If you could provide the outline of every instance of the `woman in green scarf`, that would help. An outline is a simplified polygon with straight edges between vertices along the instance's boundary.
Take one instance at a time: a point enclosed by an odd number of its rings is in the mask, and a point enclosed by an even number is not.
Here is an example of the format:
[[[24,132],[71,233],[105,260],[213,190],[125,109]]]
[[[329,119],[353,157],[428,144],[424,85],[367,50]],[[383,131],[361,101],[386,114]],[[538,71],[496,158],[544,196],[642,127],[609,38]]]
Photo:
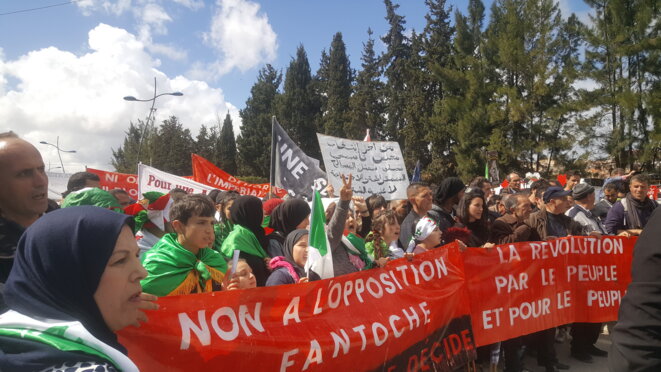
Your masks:
[[[268,246],[268,240],[265,235],[264,229],[261,225],[263,220],[263,212],[261,200],[253,196],[242,196],[235,200],[230,210],[230,218],[234,224],[234,228],[222,244],[222,254],[228,259],[232,257],[235,250],[240,251],[240,257],[245,259],[252,269],[257,281],[257,286],[264,286],[270,273],[268,269],[267,264],[270,259],[265,251]]]

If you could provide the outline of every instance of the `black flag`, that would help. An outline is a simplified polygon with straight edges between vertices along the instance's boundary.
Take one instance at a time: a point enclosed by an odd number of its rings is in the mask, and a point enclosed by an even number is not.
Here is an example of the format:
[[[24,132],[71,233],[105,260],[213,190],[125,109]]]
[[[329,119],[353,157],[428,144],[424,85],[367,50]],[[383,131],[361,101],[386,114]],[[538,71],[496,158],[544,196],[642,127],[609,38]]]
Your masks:
[[[319,168],[319,160],[307,156],[291,139],[279,124],[274,116],[272,121],[271,167],[270,172],[271,184],[287,190],[290,195],[302,196],[311,201],[313,194],[313,189],[325,194],[325,188],[327,184],[327,178],[326,173]]]

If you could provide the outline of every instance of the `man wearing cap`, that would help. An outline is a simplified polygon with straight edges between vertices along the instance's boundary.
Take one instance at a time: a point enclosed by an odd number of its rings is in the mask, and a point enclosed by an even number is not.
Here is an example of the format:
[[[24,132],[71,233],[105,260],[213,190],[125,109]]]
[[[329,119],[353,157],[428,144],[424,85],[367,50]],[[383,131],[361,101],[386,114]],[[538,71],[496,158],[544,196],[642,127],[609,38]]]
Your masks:
[[[567,197],[573,192],[562,188],[563,187],[554,186],[548,188],[543,194],[544,208],[531,214],[527,222],[532,229],[531,240],[548,240],[560,237],[565,237],[571,235],[584,235],[583,227],[564,214],[570,207],[570,202]]]
[[[591,233],[595,232],[601,235],[607,234],[605,228],[599,219],[591,213],[595,205],[595,188],[587,184],[577,184],[572,191],[572,196],[576,204],[566,212],[566,215],[583,226],[585,232]]]
[[[595,188],[587,184],[577,184],[572,191],[572,196],[576,204],[566,212],[566,215],[571,218],[582,226],[585,233],[589,233],[592,235],[605,235],[606,231],[600,220],[593,215],[590,211],[594,208],[595,200]],[[595,345],[598,339],[601,328],[601,323],[573,323],[572,328],[571,356],[576,359],[586,363],[592,363],[593,360],[592,356],[599,356],[604,357],[609,354],[605,351],[597,348]]]
[[[570,202],[568,198],[570,191],[557,186],[553,186],[546,189],[543,194],[544,206],[538,211],[531,214],[526,223],[531,227],[531,233],[530,240],[546,240],[573,235],[583,235],[583,227],[564,214],[570,207]],[[535,333],[531,336],[535,341],[538,350],[537,355],[538,364],[544,366],[547,372],[554,371],[558,369],[567,369],[568,366],[559,362],[557,358],[555,347],[555,327]]]

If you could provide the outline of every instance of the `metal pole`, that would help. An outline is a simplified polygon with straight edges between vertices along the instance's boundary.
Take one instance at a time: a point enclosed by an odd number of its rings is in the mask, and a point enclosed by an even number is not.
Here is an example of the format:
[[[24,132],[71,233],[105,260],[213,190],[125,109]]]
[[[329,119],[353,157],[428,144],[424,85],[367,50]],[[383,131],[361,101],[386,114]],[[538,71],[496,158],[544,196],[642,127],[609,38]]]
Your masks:
[[[140,161],[140,159],[141,149],[145,134],[150,125],[154,108],[156,97],[156,77],[154,77],[154,95],[151,101],[152,101],[152,105],[149,112],[146,123],[140,138],[139,147],[137,158],[136,160]],[[151,159],[150,161],[150,166],[151,164]]]
[[[59,136],[57,136],[56,147],[59,159],[61,164],[63,174],[64,173],[66,173],[64,168],[63,163],[60,152],[59,143]]]

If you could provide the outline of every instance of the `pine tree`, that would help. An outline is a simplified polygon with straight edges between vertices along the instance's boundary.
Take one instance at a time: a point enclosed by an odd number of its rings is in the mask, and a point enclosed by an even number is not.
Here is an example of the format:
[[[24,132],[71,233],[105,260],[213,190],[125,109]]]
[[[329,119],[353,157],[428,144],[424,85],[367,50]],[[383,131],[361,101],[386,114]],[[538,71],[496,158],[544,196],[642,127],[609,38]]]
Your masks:
[[[386,46],[386,51],[382,57],[381,64],[384,69],[384,75],[387,79],[385,90],[386,110],[386,114],[387,118],[385,130],[385,139],[397,141],[403,146],[403,133],[400,132],[405,125],[404,114],[404,109],[406,105],[405,93],[406,83],[404,77],[404,71],[406,62],[410,57],[410,47],[408,38],[404,34],[404,29],[405,21],[404,17],[396,13],[400,5],[394,5],[391,0],[383,0],[386,7],[386,17],[389,27],[388,32],[381,38]]]
[[[339,32],[334,35],[330,50],[328,69],[328,78],[326,87],[327,101],[326,109],[323,116],[324,128],[325,134],[343,138],[346,137],[344,127],[348,125],[349,119],[349,100],[351,95],[353,75],[348,58],[346,54],[346,48],[342,38],[342,34]]]
[[[216,155],[216,151],[215,146],[217,139],[217,133],[212,126],[209,130],[205,125],[201,125],[201,126],[195,141],[195,153],[213,162]]]
[[[361,63],[362,70],[357,73],[356,79],[355,92],[350,99],[351,115],[351,119],[349,123],[345,128],[346,135],[350,138],[358,138],[366,133],[366,129],[370,129],[372,139],[380,139],[385,137],[384,128],[385,121],[384,114],[385,109],[384,100],[384,84],[381,80],[381,70],[379,66],[379,61],[374,49],[374,42],[372,29],[368,29],[368,39],[366,43],[363,43],[363,50],[361,58],[362,64]]]
[[[218,157],[218,162],[216,163],[220,168],[233,175],[237,175],[237,169],[236,154],[237,152],[234,134],[232,120],[228,111],[223,123],[219,138]]]
[[[185,129],[175,116],[172,116],[168,119],[163,121],[157,132],[154,141],[155,146],[150,157],[150,164],[154,167],[167,172],[182,176],[189,176],[192,172],[190,155],[193,151],[194,146],[194,142],[189,129]]]
[[[414,30],[411,35],[410,58],[404,62],[403,74],[406,88],[404,95],[405,104],[402,114],[405,124],[401,131],[404,144],[402,149],[407,169],[413,169],[417,161],[421,162],[422,166],[426,167],[431,161],[427,131],[429,127],[433,104],[431,74],[426,67],[423,49],[423,36],[416,34]]]
[[[242,120],[241,127],[241,132],[237,139],[238,153],[241,165],[240,173],[244,175],[250,175],[268,178],[270,169],[271,125],[272,116],[276,114],[276,99],[279,95],[278,91],[283,76],[268,63],[259,73],[257,81],[251,89],[251,95],[246,102],[246,107],[239,112]]]
[[[320,152],[316,136],[317,128],[316,124],[320,114],[320,99],[315,93],[309,64],[304,47],[300,45],[297,49],[296,58],[291,61],[286,73],[283,92],[278,101],[278,119],[280,123],[295,143],[309,156],[320,159]]]
[[[128,129],[125,133],[124,143],[116,150],[112,149],[112,164],[117,172],[132,174],[137,173],[137,165],[139,161],[147,159],[146,152],[142,152],[140,144],[145,123],[139,120],[137,125],[131,122]],[[138,160],[138,151],[139,147],[141,151],[140,158]]]
[[[659,114],[659,104],[661,97],[659,78],[661,70],[658,42],[660,30],[659,17],[661,10],[656,1],[616,0],[586,0],[594,10],[593,25],[586,33],[587,46],[586,50],[585,73],[599,85],[590,95],[594,114],[591,118],[594,126],[599,125],[603,118],[610,124],[608,137],[606,141],[606,150],[614,160],[617,167],[634,167],[636,160],[640,160],[644,168],[653,169],[658,158],[659,142],[659,128],[661,121]]]

